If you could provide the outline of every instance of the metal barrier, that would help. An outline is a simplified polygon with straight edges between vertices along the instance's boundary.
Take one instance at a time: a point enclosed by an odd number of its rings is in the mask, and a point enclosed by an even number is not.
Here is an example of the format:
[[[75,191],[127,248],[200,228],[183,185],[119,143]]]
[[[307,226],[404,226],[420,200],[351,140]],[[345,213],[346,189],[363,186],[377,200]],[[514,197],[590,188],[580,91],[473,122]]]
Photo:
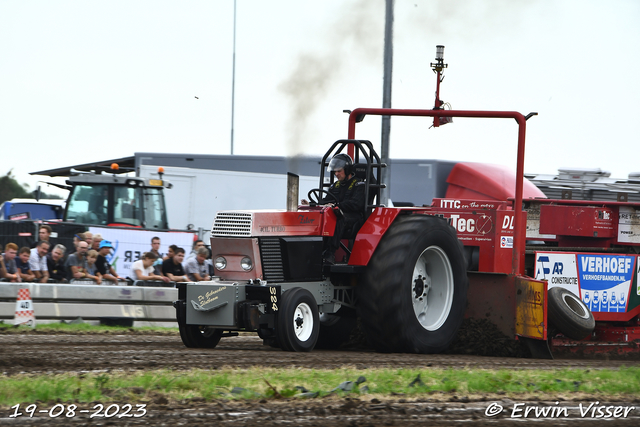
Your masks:
[[[154,283],[133,283],[138,286],[110,286],[75,284],[2,283],[0,285],[0,319],[13,319],[15,314],[17,294],[19,289],[28,288],[33,302],[36,320],[72,320],[80,317],[85,320],[99,320],[103,318],[126,318],[137,321],[176,322],[175,310],[172,305],[174,301],[178,299],[178,290],[173,287],[161,287],[147,286]]]

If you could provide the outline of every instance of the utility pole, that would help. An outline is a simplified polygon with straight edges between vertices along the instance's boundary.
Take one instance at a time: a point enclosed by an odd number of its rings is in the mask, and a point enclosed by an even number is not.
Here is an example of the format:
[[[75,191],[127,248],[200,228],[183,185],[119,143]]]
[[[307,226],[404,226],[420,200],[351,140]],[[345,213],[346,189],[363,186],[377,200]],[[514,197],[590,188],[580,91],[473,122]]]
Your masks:
[[[392,88],[393,43],[394,0],[386,0],[385,34],[384,41],[384,62],[383,67],[384,71],[383,80],[383,108],[391,108]],[[381,147],[381,162],[389,165],[389,148],[390,126],[390,116],[382,116]],[[389,167],[381,169],[381,182],[386,184],[386,188],[381,189],[381,203],[387,206],[389,205],[390,191],[391,171]]]

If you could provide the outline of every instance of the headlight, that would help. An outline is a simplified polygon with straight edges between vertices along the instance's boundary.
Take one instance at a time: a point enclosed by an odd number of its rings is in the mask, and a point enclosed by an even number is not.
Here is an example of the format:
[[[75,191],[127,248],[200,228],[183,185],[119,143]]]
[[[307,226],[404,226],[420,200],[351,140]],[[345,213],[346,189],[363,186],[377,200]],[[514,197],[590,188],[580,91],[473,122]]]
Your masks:
[[[226,269],[227,262],[225,258],[221,256],[215,259],[214,265],[217,270],[223,270],[225,267]]]
[[[246,271],[250,271],[252,268],[252,260],[248,257],[244,257],[241,261],[241,265],[242,269]]]

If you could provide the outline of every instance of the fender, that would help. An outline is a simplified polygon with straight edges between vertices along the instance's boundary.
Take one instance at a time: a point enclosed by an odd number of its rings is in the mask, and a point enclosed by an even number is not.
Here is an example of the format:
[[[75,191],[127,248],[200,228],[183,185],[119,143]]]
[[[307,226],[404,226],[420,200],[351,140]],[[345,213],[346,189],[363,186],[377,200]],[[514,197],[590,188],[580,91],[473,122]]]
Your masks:
[[[367,265],[382,237],[402,210],[397,208],[377,208],[371,214],[365,222],[356,236],[350,259],[349,260],[349,265],[365,266]]]

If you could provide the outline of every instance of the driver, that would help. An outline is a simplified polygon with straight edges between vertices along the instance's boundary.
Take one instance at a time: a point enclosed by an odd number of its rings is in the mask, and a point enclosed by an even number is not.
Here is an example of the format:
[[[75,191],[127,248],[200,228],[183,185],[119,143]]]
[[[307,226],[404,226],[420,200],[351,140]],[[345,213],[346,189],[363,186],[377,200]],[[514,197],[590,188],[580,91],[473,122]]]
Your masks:
[[[324,245],[323,259],[325,264],[335,264],[335,252],[339,247],[341,238],[351,238],[364,222],[365,192],[365,183],[360,179],[354,176],[353,161],[349,155],[341,153],[334,156],[329,163],[327,170],[334,173],[336,180],[329,189],[327,197],[319,201],[320,205],[332,206],[337,219],[334,234],[325,240]],[[308,204],[308,200],[302,200],[302,204]]]

